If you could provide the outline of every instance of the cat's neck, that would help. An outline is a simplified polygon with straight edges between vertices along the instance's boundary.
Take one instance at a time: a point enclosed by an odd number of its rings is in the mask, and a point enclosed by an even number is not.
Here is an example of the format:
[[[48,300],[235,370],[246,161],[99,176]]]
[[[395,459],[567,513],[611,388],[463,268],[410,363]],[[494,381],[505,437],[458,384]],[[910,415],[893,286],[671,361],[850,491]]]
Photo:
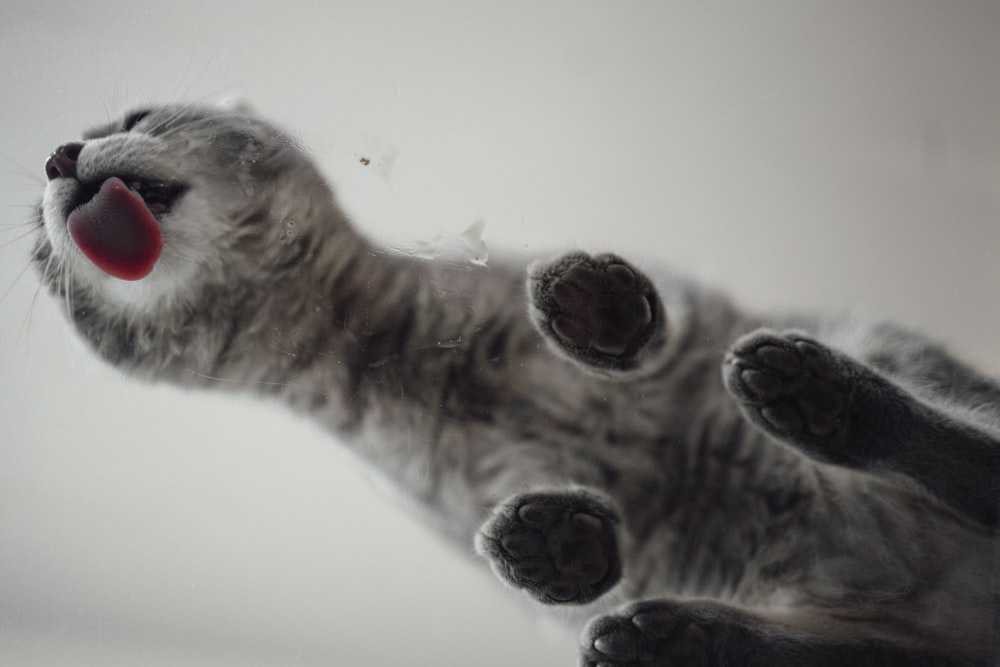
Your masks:
[[[219,385],[279,397],[299,409],[318,411],[337,429],[349,428],[363,418],[365,410],[379,400],[384,406],[388,395],[405,395],[409,405],[417,395],[432,399],[449,367],[462,362],[480,318],[508,310],[523,316],[510,318],[521,323],[526,335],[532,334],[523,315],[522,270],[502,265],[485,267],[466,262],[430,261],[380,247],[345,227],[329,238],[287,283],[277,284],[260,296],[260,303],[253,311],[240,314],[243,319],[229,339],[216,339],[217,352],[212,363],[200,369],[185,368],[173,379],[196,385]]]

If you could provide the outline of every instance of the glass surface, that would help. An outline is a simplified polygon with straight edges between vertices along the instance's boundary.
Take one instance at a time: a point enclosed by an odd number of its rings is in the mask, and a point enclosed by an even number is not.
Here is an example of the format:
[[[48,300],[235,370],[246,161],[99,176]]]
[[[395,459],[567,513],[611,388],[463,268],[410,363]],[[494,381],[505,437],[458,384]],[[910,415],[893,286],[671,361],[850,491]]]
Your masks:
[[[1,30],[0,177],[0,398],[0,663],[12,665],[572,665],[575,640],[544,630],[526,604],[383,498],[329,436],[287,412],[248,400],[139,384],[103,366],[75,339],[27,263],[27,221],[44,184],[44,158],[86,128],[148,101],[242,99],[297,134],[327,174],[359,227],[381,240],[417,251],[427,239],[452,238],[482,220],[486,246],[530,254],[580,246],[680,264],[757,307],[863,308],[918,325],[985,369],[1000,374],[1000,131],[1000,14],[993,3],[830,3],[544,2],[125,3],[6,2]]]

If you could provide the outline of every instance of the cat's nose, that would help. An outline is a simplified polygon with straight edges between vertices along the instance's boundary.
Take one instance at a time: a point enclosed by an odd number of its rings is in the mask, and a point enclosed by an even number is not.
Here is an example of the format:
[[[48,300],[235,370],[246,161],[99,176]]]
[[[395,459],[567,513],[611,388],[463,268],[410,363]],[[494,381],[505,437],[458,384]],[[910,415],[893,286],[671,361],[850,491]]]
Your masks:
[[[77,160],[84,144],[77,142],[71,142],[59,146],[47,159],[45,165],[45,172],[47,177],[50,181],[60,177],[76,178],[77,172]]]

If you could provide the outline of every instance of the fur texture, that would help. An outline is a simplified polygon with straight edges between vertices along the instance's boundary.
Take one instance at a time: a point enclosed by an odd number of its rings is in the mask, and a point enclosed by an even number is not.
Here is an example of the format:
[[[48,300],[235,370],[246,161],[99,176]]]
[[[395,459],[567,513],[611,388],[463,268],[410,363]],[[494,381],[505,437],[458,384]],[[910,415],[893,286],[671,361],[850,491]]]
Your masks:
[[[123,122],[88,132],[71,162],[52,172],[39,211],[34,261],[78,331],[107,362],[148,380],[269,395],[321,423],[400,488],[430,527],[478,552],[502,581],[561,611],[559,616],[582,630],[581,665],[989,665],[998,658],[1000,595],[997,558],[1000,505],[1000,386],[913,332],[890,325],[838,318],[747,315],[721,295],[668,272],[645,273],[618,256],[573,253],[529,266],[493,258],[489,267],[422,260],[376,248],[350,226],[323,179],[290,137],[246,111],[172,106],[131,113]],[[114,175],[145,193],[155,183],[169,183],[170,198],[148,203],[161,227],[165,251],[150,276],[130,283],[106,276],[77,250],[66,233],[65,218],[86,191]]]

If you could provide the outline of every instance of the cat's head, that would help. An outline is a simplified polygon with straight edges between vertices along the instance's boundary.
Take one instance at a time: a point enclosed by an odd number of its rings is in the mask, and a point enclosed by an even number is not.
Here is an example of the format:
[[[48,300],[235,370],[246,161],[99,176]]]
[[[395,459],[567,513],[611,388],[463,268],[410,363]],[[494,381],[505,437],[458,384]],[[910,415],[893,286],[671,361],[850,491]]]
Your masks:
[[[65,301],[74,324],[96,345],[104,347],[111,332],[121,339],[160,327],[184,328],[195,314],[232,318],[252,307],[260,295],[271,294],[304,272],[319,243],[343,224],[326,185],[304,154],[287,135],[244,109],[174,105],[137,109],[116,122],[84,132],[81,139],[59,145],[44,164],[48,182],[38,209],[39,232],[32,257],[49,289]]]

